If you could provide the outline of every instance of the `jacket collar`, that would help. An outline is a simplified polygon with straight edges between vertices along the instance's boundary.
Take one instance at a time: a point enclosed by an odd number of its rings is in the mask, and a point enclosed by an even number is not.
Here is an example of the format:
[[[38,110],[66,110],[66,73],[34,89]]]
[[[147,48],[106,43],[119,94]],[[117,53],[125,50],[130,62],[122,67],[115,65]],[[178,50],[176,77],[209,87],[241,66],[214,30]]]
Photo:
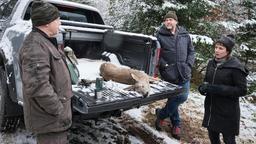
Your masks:
[[[249,73],[249,72],[246,66],[243,65],[236,57],[230,56],[227,60],[221,63],[222,64],[217,67],[222,68],[226,68],[237,69],[241,71],[246,75],[250,74]],[[213,60],[212,58],[212,62],[215,67],[217,66],[217,63],[214,58]]]
[[[170,36],[172,33],[167,29],[165,25],[162,25],[159,30],[159,34],[161,35],[165,35]],[[176,34],[176,35],[187,34],[189,33],[185,30],[185,28],[181,26],[180,26],[177,25]]]
[[[49,37],[46,33],[35,27],[33,27],[32,30],[34,32],[38,32],[39,33],[48,40],[57,48],[58,48],[58,46],[57,39],[53,37]]]

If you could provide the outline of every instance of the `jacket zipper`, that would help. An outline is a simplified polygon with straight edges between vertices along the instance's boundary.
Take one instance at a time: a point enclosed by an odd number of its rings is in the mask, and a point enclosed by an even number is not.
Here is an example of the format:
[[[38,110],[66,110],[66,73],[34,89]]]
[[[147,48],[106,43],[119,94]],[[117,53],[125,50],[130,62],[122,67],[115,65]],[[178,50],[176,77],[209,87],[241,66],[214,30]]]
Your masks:
[[[212,105],[212,95],[211,97],[210,110],[210,115],[208,121],[208,125],[209,127],[211,117]],[[214,84],[216,73],[216,72],[218,68],[218,64],[215,69],[213,77],[212,84]]]

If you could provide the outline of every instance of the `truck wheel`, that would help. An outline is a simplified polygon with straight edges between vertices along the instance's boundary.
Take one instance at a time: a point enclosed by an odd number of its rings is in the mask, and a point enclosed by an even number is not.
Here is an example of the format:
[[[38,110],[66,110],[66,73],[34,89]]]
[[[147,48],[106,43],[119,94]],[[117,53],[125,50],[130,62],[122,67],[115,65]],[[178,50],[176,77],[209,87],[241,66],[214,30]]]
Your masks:
[[[4,70],[2,66],[0,66],[0,131],[3,132],[14,132],[17,128],[18,127],[21,120],[22,116],[17,116],[8,113],[9,109],[12,111],[15,109],[20,109],[21,106],[20,106],[16,103],[13,102],[8,95],[7,88],[6,79],[6,75]]]

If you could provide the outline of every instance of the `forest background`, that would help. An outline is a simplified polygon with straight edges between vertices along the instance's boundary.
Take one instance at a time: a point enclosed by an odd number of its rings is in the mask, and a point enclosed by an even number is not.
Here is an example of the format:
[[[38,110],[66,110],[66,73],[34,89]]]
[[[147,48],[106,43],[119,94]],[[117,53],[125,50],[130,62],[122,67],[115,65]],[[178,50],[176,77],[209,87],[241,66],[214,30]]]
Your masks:
[[[169,10],[175,10],[178,16],[179,25],[184,26],[191,34],[196,51],[196,61],[193,70],[193,76],[192,78],[193,88],[196,88],[202,81],[206,66],[208,60],[213,57],[213,41],[223,34],[235,34],[236,44],[232,54],[241,60],[250,70],[250,75],[248,78],[249,88],[248,95],[254,95],[254,100],[255,102],[256,80],[252,79],[252,78],[256,71],[256,24],[256,1],[252,0],[172,0],[95,0],[70,0],[77,2],[90,5],[98,8],[102,15],[106,24],[109,25],[114,26],[115,29],[125,31],[145,34],[150,35],[154,35],[163,22],[163,17]]]

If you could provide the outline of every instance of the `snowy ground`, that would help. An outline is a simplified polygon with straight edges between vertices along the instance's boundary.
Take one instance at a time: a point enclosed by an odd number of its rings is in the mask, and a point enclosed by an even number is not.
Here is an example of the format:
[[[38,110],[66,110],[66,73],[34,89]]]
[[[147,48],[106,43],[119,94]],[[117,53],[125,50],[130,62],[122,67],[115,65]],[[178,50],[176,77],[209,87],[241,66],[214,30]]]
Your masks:
[[[201,127],[201,123],[203,118],[204,108],[204,96],[202,96],[196,92],[191,92],[190,96],[186,103],[183,104],[180,110],[182,121],[182,133],[181,142],[184,143],[209,143],[208,138],[207,131],[206,129]],[[256,105],[249,102],[246,99],[242,98],[241,100],[240,98],[241,113],[240,134],[237,138],[237,142],[240,144],[240,143],[245,144],[256,144],[256,138],[255,140],[256,132]],[[154,103],[144,108],[144,116],[140,116],[136,118],[136,115],[134,118],[144,122],[149,125],[152,126],[154,121],[154,109],[158,107],[158,108],[162,107],[165,103],[165,101],[161,101]],[[165,130],[168,133],[162,133],[162,135],[167,135],[171,137],[169,133],[170,131],[168,121]],[[132,114],[132,111],[139,111],[137,110],[131,110],[127,112]]]
[[[82,120],[79,118],[75,119],[74,123],[71,129],[69,139],[70,137],[70,143],[78,144],[79,143],[121,143],[141,144],[146,143],[140,137],[132,135],[128,129],[127,123],[131,126],[134,125],[138,125],[146,131],[151,134],[154,139],[158,139],[160,143],[167,143],[171,144],[180,143],[193,143],[202,144],[209,143],[206,130],[201,127],[201,123],[203,115],[203,103],[204,97],[192,91],[187,102],[183,104],[180,110],[181,111],[182,125],[182,134],[181,141],[179,142],[175,140],[170,136],[168,127],[167,125],[163,132],[159,132],[155,130],[153,126],[154,119],[154,109],[157,107],[161,107],[165,104],[165,100],[159,101],[154,103],[147,106],[144,106],[138,109],[133,109],[125,112],[121,118],[111,118],[101,119],[97,121],[91,120]],[[249,103],[246,99],[241,99],[241,115],[240,134],[237,138],[238,143],[245,144],[256,144],[256,105]],[[0,139],[0,143],[30,144],[35,144],[36,142],[34,136],[30,133],[23,129],[19,129],[17,132],[5,134],[1,132]],[[127,121],[133,121],[128,123]]]

